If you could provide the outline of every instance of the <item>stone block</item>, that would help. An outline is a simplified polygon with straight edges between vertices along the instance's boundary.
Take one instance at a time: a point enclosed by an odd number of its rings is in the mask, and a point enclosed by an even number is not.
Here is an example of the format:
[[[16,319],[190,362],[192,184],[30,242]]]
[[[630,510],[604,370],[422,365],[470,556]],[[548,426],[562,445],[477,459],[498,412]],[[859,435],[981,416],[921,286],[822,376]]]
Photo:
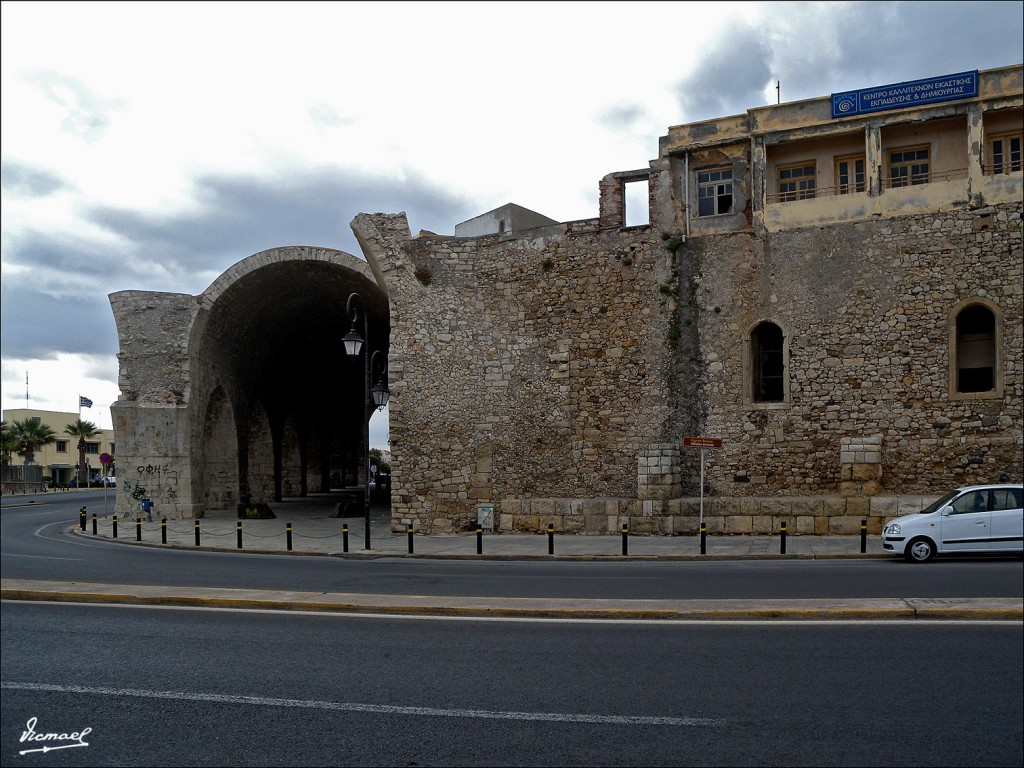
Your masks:
[[[763,515],[769,515],[775,517],[788,517],[792,516],[792,503],[790,499],[780,498],[767,498],[762,500],[760,513]]]
[[[800,516],[817,516],[823,514],[824,503],[824,499],[817,497],[792,498],[790,510],[793,515]]]
[[[763,535],[772,533],[773,518],[771,516],[759,514],[751,517],[752,523],[751,530],[750,532],[754,534]]]
[[[586,534],[602,534],[607,533],[608,516],[604,514],[586,514],[584,517],[584,525]]]
[[[823,498],[823,514],[826,516],[838,516],[846,514],[847,502],[846,498],[835,496],[831,496]]]
[[[817,533],[815,522],[819,518],[812,515],[799,515],[796,519],[796,532],[800,534],[807,534],[812,535]]]
[[[502,510],[516,515],[521,514],[530,514],[530,500],[518,497],[511,498],[502,500],[501,505]]]
[[[646,517],[633,518],[630,522],[630,529],[631,533],[651,535],[659,533],[659,522],[660,518]]]
[[[855,518],[868,518],[870,511],[870,499],[863,497],[851,497],[846,500],[846,513],[843,517]]]
[[[898,499],[895,497],[874,497],[869,500],[870,515],[873,517],[893,517],[898,516]]]
[[[730,516],[725,518],[725,527],[724,532],[734,534],[750,534],[753,530],[753,518],[748,516]]]
[[[581,533],[585,531],[585,520],[583,515],[574,514],[572,515],[567,515],[562,518],[562,530],[566,533]]]
[[[536,531],[540,530],[540,519],[538,515],[528,514],[516,515],[514,521],[514,530],[521,531]]]
[[[673,517],[673,534],[678,535],[692,535],[699,534],[699,528],[700,520],[698,516],[681,515],[677,515]]]
[[[511,532],[513,529],[513,525],[514,515],[509,513],[501,513],[499,516],[499,530]]]
[[[725,532],[725,524],[726,518],[718,516],[705,516],[704,521],[706,528],[708,534],[720,534]]]
[[[741,514],[753,516],[761,514],[761,499],[757,498],[740,498],[740,503],[739,514]]]
[[[710,513],[727,517],[735,515],[746,514],[754,514],[743,510],[743,500],[735,497],[713,497],[711,498],[705,498],[705,513]]]
[[[829,535],[859,535],[860,531],[860,520],[847,517],[835,517],[828,518],[829,524]]]
[[[814,519],[814,531],[815,535],[827,535],[829,530],[829,523],[830,517],[818,517]]]
[[[533,515],[550,515],[555,514],[555,500],[547,498],[543,499],[534,499],[530,500],[530,513]]]
[[[881,473],[881,469],[880,465],[876,464],[859,463],[853,465],[852,472],[852,480],[857,481],[867,481],[880,479]]]

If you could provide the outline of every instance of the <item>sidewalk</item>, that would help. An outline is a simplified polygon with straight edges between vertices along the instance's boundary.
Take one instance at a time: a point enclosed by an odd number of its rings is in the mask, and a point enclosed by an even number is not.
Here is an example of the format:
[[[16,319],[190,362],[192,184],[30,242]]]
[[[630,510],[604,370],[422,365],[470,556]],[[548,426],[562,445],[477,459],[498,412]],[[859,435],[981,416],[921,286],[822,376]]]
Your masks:
[[[1019,598],[922,598],[651,600],[459,597],[179,587],[3,579],[0,592],[3,599],[307,611],[397,615],[627,620],[971,620],[1022,621],[1024,601]],[[365,518],[337,518],[321,496],[275,503],[275,520],[240,520],[224,512],[199,519],[200,549],[210,551],[352,558],[438,558],[469,560],[660,560],[880,558],[895,559],[882,551],[877,535],[866,537],[866,553],[861,554],[861,536],[786,536],[786,555],[781,555],[781,536],[707,535],[705,555],[700,554],[700,536],[628,536],[628,556],[622,556],[622,534],[598,535],[554,534],[550,544],[546,533],[486,533],[481,537],[482,553],[478,555],[476,532],[447,535],[414,535],[412,556],[407,533],[392,533],[388,508],[371,509],[371,550],[364,549]],[[195,520],[167,520],[166,544],[162,544],[163,527],[158,517],[137,527],[134,520],[118,520],[118,545],[195,549]],[[77,537],[113,539],[114,514],[103,515],[101,501],[94,498],[96,534],[92,534],[94,512],[88,505],[84,532],[78,525],[68,527]],[[348,526],[348,552],[344,551],[343,529]],[[239,522],[242,534],[242,550],[238,548]],[[292,546],[289,552],[287,529],[290,525]]]
[[[228,513],[212,513],[198,520],[199,548],[219,551],[332,555],[351,558],[410,556],[408,533],[392,531],[388,508],[376,507],[371,510],[370,550],[365,547],[365,517],[337,518],[321,497],[283,501],[273,505],[277,518],[266,520],[239,520]],[[819,536],[787,534],[785,555],[781,555],[781,535],[706,535],[706,553],[701,555],[700,536],[627,535],[627,557],[641,559],[758,558],[777,557],[812,558],[865,557],[894,557],[882,551],[879,536],[867,536],[863,555],[860,536]],[[412,556],[430,558],[521,559],[623,559],[622,533],[597,535],[531,533],[483,533],[479,542],[475,531],[448,535],[412,534]],[[196,521],[178,519],[166,521],[166,532],[158,516],[151,521],[118,520],[116,540],[120,543],[189,548],[196,548]],[[114,515],[105,516],[100,508],[96,513],[96,536],[114,540]],[[79,535],[93,536],[93,511],[88,509],[85,530],[74,528]],[[290,551],[288,527],[292,528]],[[344,527],[348,529],[346,550]],[[242,547],[237,546],[240,529]]]

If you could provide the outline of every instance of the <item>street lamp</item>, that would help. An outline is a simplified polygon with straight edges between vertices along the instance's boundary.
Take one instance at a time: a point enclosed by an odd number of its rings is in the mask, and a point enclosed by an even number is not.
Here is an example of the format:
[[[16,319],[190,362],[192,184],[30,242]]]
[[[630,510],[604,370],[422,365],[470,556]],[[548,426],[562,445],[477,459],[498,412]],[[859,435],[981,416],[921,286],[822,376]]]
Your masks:
[[[386,369],[386,358],[381,350],[374,351],[371,357],[368,347],[364,356],[364,407],[361,415],[364,427],[363,435],[365,452],[364,481],[364,518],[365,522],[364,549],[371,550],[370,501],[370,482],[369,407],[371,395],[375,405],[381,409],[386,405],[390,394],[383,380]],[[358,293],[352,292],[348,298],[346,308],[353,325],[343,338],[346,354],[352,357],[357,356],[363,351],[364,343],[368,343],[368,315],[364,301]],[[371,373],[379,355],[385,359],[381,375],[376,385],[371,388]],[[358,330],[358,323],[361,313],[363,322],[363,332],[361,336]]]

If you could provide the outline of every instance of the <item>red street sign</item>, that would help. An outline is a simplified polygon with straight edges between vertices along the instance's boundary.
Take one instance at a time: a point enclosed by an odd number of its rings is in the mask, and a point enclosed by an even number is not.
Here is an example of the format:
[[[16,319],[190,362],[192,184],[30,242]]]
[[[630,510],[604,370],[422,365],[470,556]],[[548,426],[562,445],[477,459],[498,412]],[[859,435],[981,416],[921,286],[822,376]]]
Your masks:
[[[111,457],[109,453],[104,453],[99,456],[100,463],[107,466],[111,461]]]
[[[722,448],[722,439],[718,438],[696,437],[685,437],[683,440],[683,447],[702,448],[709,448],[718,449]]]

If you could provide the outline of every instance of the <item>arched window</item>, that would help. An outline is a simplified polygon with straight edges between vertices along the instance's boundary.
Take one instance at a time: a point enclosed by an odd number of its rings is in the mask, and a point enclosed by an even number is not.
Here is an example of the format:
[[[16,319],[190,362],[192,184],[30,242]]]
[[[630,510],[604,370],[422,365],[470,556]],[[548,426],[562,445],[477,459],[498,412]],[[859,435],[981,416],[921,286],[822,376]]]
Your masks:
[[[955,355],[956,391],[963,393],[989,392],[995,390],[996,356],[996,325],[994,313],[983,305],[970,305],[961,310],[956,317],[956,340]]]
[[[753,329],[750,338],[750,398],[752,402],[783,402],[785,398],[785,378],[784,337],[781,327],[771,322],[762,322]]]

